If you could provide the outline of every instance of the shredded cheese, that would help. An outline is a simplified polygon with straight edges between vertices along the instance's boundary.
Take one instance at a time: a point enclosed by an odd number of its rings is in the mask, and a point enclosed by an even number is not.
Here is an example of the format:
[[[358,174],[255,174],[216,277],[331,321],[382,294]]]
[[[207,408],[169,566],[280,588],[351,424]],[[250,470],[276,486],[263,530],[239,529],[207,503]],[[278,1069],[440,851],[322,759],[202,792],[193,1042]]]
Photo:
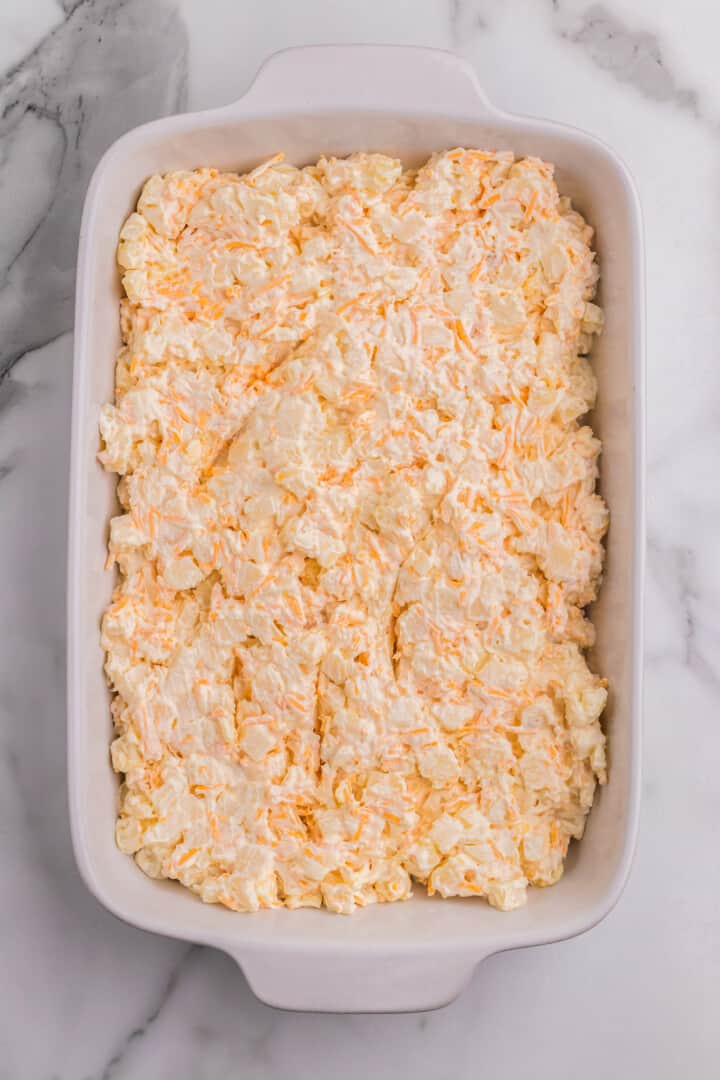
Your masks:
[[[524,903],[528,886],[557,882],[570,839],[580,837],[606,762],[600,719],[607,690],[583,657],[594,636],[583,608],[596,597],[608,511],[595,491],[600,444],[582,418],[594,403],[595,379],[586,353],[603,317],[592,301],[597,278],[590,228],[557,191],[550,164],[505,153],[457,149],[436,155],[415,173],[382,154],[358,154],[297,169],[277,155],[245,176],[203,169],[150,178],[121,233],[118,255],[124,285],[115,402],[102,407],[102,463],[121,476],[118,493],[125,511],[111,522],[109,549],[121,577],[101,627],[116,728],[112,764],[123,776],[116,841],[148,874],[176,879],[207,900],[238,910],[323,905],[338,912],[410,896],[413,880],[442,896],[481,896],[502,910]]]

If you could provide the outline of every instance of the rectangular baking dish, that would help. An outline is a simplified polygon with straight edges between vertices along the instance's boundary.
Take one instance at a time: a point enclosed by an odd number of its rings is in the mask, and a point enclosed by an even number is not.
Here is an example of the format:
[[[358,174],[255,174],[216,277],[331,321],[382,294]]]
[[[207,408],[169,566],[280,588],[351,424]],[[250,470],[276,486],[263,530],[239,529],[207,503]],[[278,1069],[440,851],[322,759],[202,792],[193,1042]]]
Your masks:
[[[560,940],[586,931],[608,913],[620,895],[631,864],[639,802],[643,546],[643,268],[640,211],[631,178],[616,156],[595,138],[563,125],[506,114],[488,103],[469,65],[441,51],[393,46],[327,46],[288,50],[270,57],[243,99],[219,110],[162,119],[126,134],[104,155],[90,183],[82,221],[77,282],[71,472],[68,629],[69,773],[72,832],[78,866],[91,892],[117,916],[144,929],[218,947],[236,958],[258,998],[272,1005],[294,1009],[333,1011],[402,1011],[435,1008],[455,998],[483,958],[502,950]],[[593,351],[600,393],[593,423],[603,442],[602,489],[611,511],[605,581],[594,614],[598,638],[593,663],[610,680],[611,694],[605,722],[609,738],[610,780],[598,796],[582,843],[572,845],[564,878],[553,889],[532,889],[527,908],[503,914],[476,900],[440,900],[418,895],[407,903],[373,906],[347,918],[315,910],[267,911],[247,916],[203,903],[175,883],[148,879],[113,843],[118,784],[109,764],[110,716],[98,625],[113,586],[113,574],[105,570],[108,519],[115,511],[115,479],[97,464],[99,406],[112,398],[120,290],[115,254],[118,233],[146,178],[154,173],[207,165],[244,172],[282,148],[294,164],[312,163],[322,154],[344,155],[360,149],[398,155],[406,165],[419,164],[433,152],[459,145],[512,150],[519,156],[537,155],[556,163],[558,186],[596,228],[607,327]]]

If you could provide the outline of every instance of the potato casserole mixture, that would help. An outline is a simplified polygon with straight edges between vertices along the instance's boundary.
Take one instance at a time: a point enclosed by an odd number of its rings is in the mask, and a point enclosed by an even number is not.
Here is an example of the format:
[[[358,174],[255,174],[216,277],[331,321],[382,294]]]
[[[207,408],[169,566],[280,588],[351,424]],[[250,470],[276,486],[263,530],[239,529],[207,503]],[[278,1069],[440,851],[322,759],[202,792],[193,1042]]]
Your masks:
[[[101,462],[118,475],[122,513],[110,522],[110,559],[121,575],[101,628],[114,717],[113,767],[123,775],[116,840],[149,876],[176,879],[204,899],[236,910],[323,905],[335,912],[410,897],[414,882],[443,897],[476,896],[505,911],[525,903],[528,885],[548,886],[559,880],[570,840],[581,836],[597,783],[605,781],[605,747],[599,720],[606,701],[605,681],[590,671],[584,653],[594,635],[583,608],[596,598],[608,512],[596,489],[600,443],[582,419],[594,402],[595,380],[587,355],[602,314],[592,302],[597,276],[591,229],[558,192],[551,164],[502,152],[454,148],[412,171],[388,156],[360,153],[298,169],[278,155],[244,176],[205,168],[150,178],[121,233],[118,255],[124,289],[115,403],[103,406]]]

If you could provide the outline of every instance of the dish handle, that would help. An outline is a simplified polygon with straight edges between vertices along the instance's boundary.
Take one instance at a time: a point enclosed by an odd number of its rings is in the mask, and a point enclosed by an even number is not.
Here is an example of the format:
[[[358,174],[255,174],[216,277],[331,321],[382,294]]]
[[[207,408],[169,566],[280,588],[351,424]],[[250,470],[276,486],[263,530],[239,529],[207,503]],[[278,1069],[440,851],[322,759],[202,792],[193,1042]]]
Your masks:
[[[414,1012],[436,1009],[451,1003],[465,988],[483,957],[438,952],[433,954],[394,953],[384,950],[378,952],[369,947],[366,951],[358,952],[279,951],[240,952],[233,954],[256,997],[270,1006],[289,1010],[340,1013]]]
[[[475,71],[469,63],[444,50],[411,46],[377,45],[326,45],[293,47],[274,53],[265,61],[244,97],[227,107],[228,111],[242,112],[246,107],[254,112],[293,111],[353,108],[388,109],[427,113],[483,115],[497,114],[478,82]]]

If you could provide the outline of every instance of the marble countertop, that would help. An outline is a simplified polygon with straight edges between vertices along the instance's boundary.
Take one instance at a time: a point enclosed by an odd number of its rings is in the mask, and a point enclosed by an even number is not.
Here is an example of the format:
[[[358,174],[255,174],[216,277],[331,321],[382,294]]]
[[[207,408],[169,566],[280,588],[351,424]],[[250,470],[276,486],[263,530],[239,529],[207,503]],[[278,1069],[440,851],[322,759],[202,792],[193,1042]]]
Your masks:
[[[720,1040],[716,1005],[720,976],[720,861],[716,855],[720,799],[717,711],[720,706],[720,505],[716,475],[720,453],[719,155],[720,103],[716,48],[720,9],[706,0],[346,0],[4,0],[0,14],[0,374],[0,600],[4,638],[0,661],[2,893],[0,1077],[12,1080],[299,1078],[362,1080],[412,1074],[420,1080],[472,1080],[481,1075],[556,1080],[717,1075]],[[64,585],[74,265],[81,202],[90,172],[103,149],[128,127],[172,111],[222,104],[238,96],[268,52],[293,43],[361,41],[425,44],[455,49],[474,63],[491,98],[506,108],[564,120],[595,132],[621,152],[638,181],[647,229],[649,543],[643,813],[635,866],[621,903],[600,927],[573,942],[494,957],[483,965],[462,998],[436,1014],[373,1017],[282,1014],[256,1002],[233,961],[217,952],[145,934],[116,921],[88,894],[75,869],[68,830],[64,750]]]

